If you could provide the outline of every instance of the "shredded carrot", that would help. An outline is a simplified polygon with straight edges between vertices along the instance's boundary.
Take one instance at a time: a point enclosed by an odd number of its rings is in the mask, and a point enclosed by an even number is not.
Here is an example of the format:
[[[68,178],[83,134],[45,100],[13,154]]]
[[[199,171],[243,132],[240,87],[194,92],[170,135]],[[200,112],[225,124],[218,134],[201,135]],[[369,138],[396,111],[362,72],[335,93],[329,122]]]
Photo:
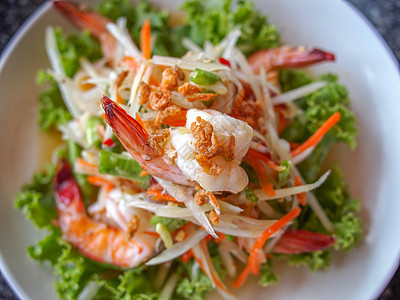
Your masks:
[[[159,234],[157,232],[147,231],[143,231],[142,233],[152,236],[159,237]]]
[[[141,177],[149,175],[148,172],[144,171],[141,171],[139,175]]]
[[[135,118],[136,120],[141,126],[148,135],[148,132],[144,123],[139,114],[140,113],[136,113]]]
[[[120,104],[126,104],[125,100],[123,98],[120,94],[121,93],[117,93],[116,102]]]
[[[77,159],[77,163],[78,163],[84,166],[92,168],[96,168],[96,170],[98,166],[94,164],[89,163],[85,161],[81,158],[79,158]]]
[[[302,193],[300,193],[296,195],[296,197],[299,203],[304,206],[305,204],[306,206],[306,193],[304,192]],[[295,178],[295,186],[301,186],[303,184],[300,178],[296,175]]]
[[[265,195],[269,197],[271,197],[275,196],[275,192],[267,174],[264,168],[261,163],[257,160],[253,161],[252,162],[252,167],[253,167],[258,178],[262,189]]]
[[[181,255],[181,261],[185,263],[187,263],[193,256],[192,252],[193,251],[189,250],[188,251]]]
[[[158,86],[160,85],[158,80],[153,76],[150,76],[149,80],[149,84],[154,86]]]
[[[239,276],[235,281],[233,284],[234,289],[235,288],[238,288],[243,285],[247,278],[250,273],[250,266],[248,265],[247,264],[245,268]]]
[[[279,136],[285,128],[286,126],[286,119],[282,112],[279,111],[278,113],[279,119],[279,123],[278,132]]]
[[[181,113],[178,115],[170,117],[165,118],[162,122],[162,124],[168,125],[172,126],[177,127],[185,126],[186,122],[186,115],[187,111],[186,109],[182,109]]]
[[[322,139],[327,132],[339,121],[341,117],[340,112],[336,112],[330,116],[315,133],[302,144],[294,150],[292,152],[292,156],[295,157],[297,156],[307,149],[311,147],[315,147]]]
[[[218,233],[218,238],[213,240],[215,241],[216,245],[217,244],[221,242],[226,239],[226,235],[222,233]]]
[[[259,271],[257,262],[257,258],[260,250],[261,250],[268,238],[283,227],[288,223],[299,215],[301,210],[298,206],[291,211],[285,215],[265,230],[256,240],[250,253],[248,264],[252,273],[257,274]]]
[[[175,198],[167,194],[165,194],[155,189],[151,188],[149,188],[146,193],[146,196],[150,196],[153,199],[159,201],[169,201],[178,202]]]
[[[226,289],[226,288],[220,280],[215,276],[214,277],[212,270],[211,272],[211,267],[213,267],[214,266],[209,266],[210,268],[210,273],[212,281],[214,282],[216,286],[227,293],[231,294],[231,292]],[[203,263],[194,253],[193,249],[192,252],[191,250],[193,256],[199,265],[201,269],[205,275],[208,275]]]
[[[207,244],[213,237],[210,235],[206,236],[204,239],[206,242]]]
[[[151,56],[151,29],[150,20],[148,19],[146,19],[143,24],[140,33],[140,45],[143,56],[147,59],[149,59]]]
[[[137,70],[139,67],[138,63],[136,61],[133,57],[127,56],[122,59],[125,64],[130,68],[133,70]]]
[[[280,171],[281,166],[277,164],[272,160],[269,158],[264,154],[254,149],[249,149],[247,155],[248,155],[250,159],[257,159],[261,160],[270,168],[276,171]]]
[[[106,186],[106,188],[107,192],[108,192],[114,188],[115,184],[111,181],[108,180],[101,177],[95,176],[88,176],[87,179],[87,181],[93,185],[98,186]]]

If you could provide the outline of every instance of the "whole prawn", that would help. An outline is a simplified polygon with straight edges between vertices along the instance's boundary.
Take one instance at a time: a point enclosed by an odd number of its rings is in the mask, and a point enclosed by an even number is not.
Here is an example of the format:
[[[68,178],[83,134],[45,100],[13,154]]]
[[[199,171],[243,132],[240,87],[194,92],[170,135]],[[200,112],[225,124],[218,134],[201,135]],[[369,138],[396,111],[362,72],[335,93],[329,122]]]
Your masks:
[[[105,114],[105,118],[107,122],[112,128],[114,132],[125,148],[131,155],[140,164],[144,171],[152,175],[183,185],[192,185],[191,181],[188,179],[176,165],[167,163],[164,159],[163,156],[158,154],[156,150],[151,147],[149,141],[149,135],[145,130],[135,119],[130,116],[118,105],[106,96],[103,96],[101,101]]]
[[[97,261],[114,265],[125,268],[131,268],[137,266],[150,258],[153,254],[154,247],[157,237],[145,233],[137,232],[132,239],[126,232],[109,225],[90,218],[86,213],[84,205],[82,201],[78,185],[74,178],[67,160],[62,160],[58,164],[54,181],[54,189],[56,204],[58,212],[58,218],[57,222],[65,239],[78,249],[81,253],[90,258]]]

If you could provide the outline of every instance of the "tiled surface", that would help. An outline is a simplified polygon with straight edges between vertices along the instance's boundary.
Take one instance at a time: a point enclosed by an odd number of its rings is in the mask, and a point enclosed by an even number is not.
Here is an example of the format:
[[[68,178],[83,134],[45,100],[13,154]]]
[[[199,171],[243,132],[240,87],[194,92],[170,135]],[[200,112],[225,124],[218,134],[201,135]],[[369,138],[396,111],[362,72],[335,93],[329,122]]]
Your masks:
[[[382,35],[396,56],[400,61],[400,0],[382,0],[378,1],[364,0],[350,0],[350,2],[358,8],[370,21]],[[0,0],[0,51],[2,51],[11,37],[26,19],[44,0]],[[396,300],[400,299],[400,268],[396,273],[391,281],[380,297],[379,300]],[[0,299],[7,300],[13,300],[17,299],[9,288],[0,274]]]

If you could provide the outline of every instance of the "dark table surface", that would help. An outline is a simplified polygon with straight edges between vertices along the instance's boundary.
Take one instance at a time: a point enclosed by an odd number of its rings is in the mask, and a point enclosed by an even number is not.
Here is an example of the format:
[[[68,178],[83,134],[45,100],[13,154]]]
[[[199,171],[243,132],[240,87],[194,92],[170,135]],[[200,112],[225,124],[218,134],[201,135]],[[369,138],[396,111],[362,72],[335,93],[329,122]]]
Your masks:
[[[396,56],[399,61],[400,59],[400,0],[379,0],[375,1],[367,0],[350,0],[348,1],[358,8],[369,20],[377,29],[384,38]],[[44,0],[0,0],[0,52],[2,51],[12,36],[27,18]],[[390,282],[379,298],[381,300],[400,300],[400,267]],[[0,299],[7,300],[12,300],[17,299],[0,274]]]

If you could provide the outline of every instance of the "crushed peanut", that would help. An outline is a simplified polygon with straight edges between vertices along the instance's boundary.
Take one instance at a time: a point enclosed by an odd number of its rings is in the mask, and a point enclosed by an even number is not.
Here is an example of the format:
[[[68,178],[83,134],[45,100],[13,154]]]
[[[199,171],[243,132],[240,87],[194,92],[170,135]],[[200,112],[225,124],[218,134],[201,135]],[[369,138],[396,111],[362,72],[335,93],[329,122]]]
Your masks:
[[[185,83],[178,88],[179,93],[184,96],[186,97],[186,101],[190,102],[203,101],[209,101],[214,97],[218,95],[219,94],[213,93],[202,93],[203,88],[201,88],[195,85],[189,83]]]
[[[178,86],[179,82],[184,80],[185,76],[183,72],[179,67],[175,66],[172,68],[167,68],[163,71],[162,75],[162,79],[161,86],[170,89],[176,88]]]
[[[182,110],[181,107],[180,107],[176,105],[172,104],[168,106],[159,111],[157,115],[154,123],[156,127],[159,127],[166,118],[175,116],[180,114]]]
[[[216,210],[211,210],[209,214],[210,219],[212,224],[214,225],[218,225],[220,220],[219,216],[218,215],[215,211]]]
[[[184,229],[180,229],[177,233],[175,237],[176,242],[181,242],[187,238],[188,234]]]
[[[145,82],[141,81],[139,85],[138,92],[138,99],[139,99],[138,103],[141,105],[146,103],[149,101],[151,90],[150,88]]]
[[[168,138],[170,135],[170,130],[168,129],[161,129],[163,130],[158,130],[153,134],[149,137],[149,141],[151,148],[152,148],[156,151],[158,155],[162,155],[164,154],[164,150],[163,145],[162,145],[166,138]]]
[[[171,101],[172,97],[171,91],[165,88],[161,87],[160,89],[155,89],[151,91],[150,96],[150,103],[151,107],[155,110],[159,110],[166,107]]]
[[[195,146],[197,153],[201,155],[205,158],[210,159],[224,152],[224,147],[220,146],[218,142],[217,138],[214,132],[213,126],[208,122],[204,120],[200,117],[196,117],[196,122],[191,123],[190,130],[196,139]]]
[[[185,96],[191,95],[189,94],[199,93],[203,90],[201,89],[197,86],[189,83],[186,83],[182,85],[178,88],[178,92],[182,95]]]
[[[209,159],[208,159],[201,155],[197,155],[195,156],[196,160],[203,169],[208,175],[214,176],[219,175],[222,171],[222,167],[221,167],[215,162]]]

